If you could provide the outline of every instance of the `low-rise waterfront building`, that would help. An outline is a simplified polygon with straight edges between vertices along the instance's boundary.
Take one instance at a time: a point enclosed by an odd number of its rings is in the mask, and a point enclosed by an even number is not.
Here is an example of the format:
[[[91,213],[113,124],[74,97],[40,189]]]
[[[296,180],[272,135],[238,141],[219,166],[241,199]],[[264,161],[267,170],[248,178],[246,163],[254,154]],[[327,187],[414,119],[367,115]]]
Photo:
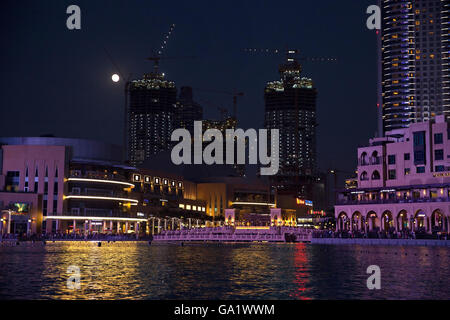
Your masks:
[[[180,230],[188,228],[223,225],[225,221],[225,210],[234,209],[236,223],[242,226],[295,226],[301,222],[298,218],[311,218],[312,201],[298,199],[285,195],[278,197],[267,181],[261,178],[252,179],[230,175],[234,170],[218,166],[197,168],[189,167],[178,171],[172,166],[167,170],[160,169],[155,162],[149,161],[139,169],[122,163],[122,151],[120,147],[92,140],[45,137],[29,137],[25,138],[0,138],[0,234],[33,235],[49,234],[82,236],[97,234],[157,234],[164,230]],[[278,207],[280,212],[275,224],[269,212]]]
[[[122,150],[116,146],[91,140],[48,137],[32,137],[28,138],[0,138],[1,147],[0,190],[0,202],[2,210],[2,232],[7,233],[26,234],[56,234],[69,233],[76,234],[97,233],[120,233],[139,232],[139,224],[145,224],[147,220],[137,216],[137,200],[132,194],[133,184],[128,181],[128,177],[135,169],[121,164]],[[25,221],[29,222],[25,229]]]
[[[0,234],[77,234],[81,235],[98,233],[107,234],[146,234],[158,232],[162,230],[181,228],[184,222],[188,225],[202,226],[208,218],[206,214],[206,201],[197,198],[197,184],[176,174],[141,168],[131,167],[122,163],[122,151],[120,147],[92,140],[45,137],[30,137],[26,138],[0,138],[0,204],[1,212]]]
[[[384,137],[371,139],[368,146],[358,148],[358,170],[357,187],[353,184],[348,188],[337,193],[335,212],[338,231],[381,232],[399,232],[410,231],[424,233],[449,233],[450,209],[450,128],[444,116],[438,116],[433,121],[410,124],[409,128],[395,130],[386,132]]]

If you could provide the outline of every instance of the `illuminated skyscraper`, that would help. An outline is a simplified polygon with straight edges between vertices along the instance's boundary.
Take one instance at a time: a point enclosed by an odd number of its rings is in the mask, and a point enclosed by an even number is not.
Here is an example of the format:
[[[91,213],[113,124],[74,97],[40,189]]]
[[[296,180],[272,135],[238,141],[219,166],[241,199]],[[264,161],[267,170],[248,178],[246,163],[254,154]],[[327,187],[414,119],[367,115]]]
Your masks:
[[[311,79],[305,77],[301,77],[301,65],[293,58],[288,58],[288,61],[280,66],[279,70],[281,77],[280,81],[269,82],[265,89],[265,129],[280,129],[280,168],[279,173],[283,175],[311,175],[315,173],[316,169],[316,136],[315,132],[316,120],[316,101],[317,91],[314,87]]]
[[[175,113],[175,107],[177,96],[177,91],[174,82],[168,81],[164,79],[164,74],[156,73],[146,74],[143,79],[131,81],[128,86],[129,97],[128,118],[128,157],[131,165],[136,166],[142,163],[152,155],[168,150],[172,144],[171,141],[171,134],[174,129]]]
[[[444,114],[448,117],[450,112],[450,39],[449,31],[450,15],[450,0],[384,0],[379,2],[382,12],[382,24],[380,38],[381,55],[380,70],[381,85],[380,90],[380,97],[382,110],[379,114],[383,117],[380,122],[383,132],[395,129],[408,127],[410,123],[428,121],[437,115]]]
[[[269,129],[279,129],[280,139],[279,147],[280,167],[273,184],[280,190],[288,190],[297,192],[305,197],[309,197],[311,193],[308,185],[314,182],[317,173],[316,158],[316,101],[317,91],[311,79],[301,76],[302,67],[294,57],[296,51],[288,51],[287,61],[279,67],[281,80],[267,83],[265,90],[265,121],[264,128]]]

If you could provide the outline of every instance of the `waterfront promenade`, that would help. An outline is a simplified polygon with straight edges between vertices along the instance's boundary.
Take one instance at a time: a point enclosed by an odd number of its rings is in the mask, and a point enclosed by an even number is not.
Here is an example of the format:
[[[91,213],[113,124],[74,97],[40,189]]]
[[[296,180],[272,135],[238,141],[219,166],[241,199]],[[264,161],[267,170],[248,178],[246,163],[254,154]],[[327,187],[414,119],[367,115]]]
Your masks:
[[[164,231],[160,234],[154,236],[154,241],[209,241],[232,242],[251,242],[255,241],[266,242],[311,242],[312,230],[292,227],[216,227],[214,228],[207,228],[189,229],[170,231]]]
[[[377,246],[424,246],[435,247],[433,246],[442,247],[450,247],[450,240],[444,240],[422,239],[375,239],[353,238],[311,238],[311,244],[341,245],[354,245]]]
[[[137,236],[134,234],[123,234],[119,235],[101,234],[82,235],[64,234],[55,234],[36,236],[37,235],[25,236],[20,236],[13,234],[0,236],[0,246],[36,245],[43,245],[54,242],[75,242],[84,243],[91,242],[96,244],[117,243],[145,242],[152,241],[153,237],[149,235],[141,236]]]

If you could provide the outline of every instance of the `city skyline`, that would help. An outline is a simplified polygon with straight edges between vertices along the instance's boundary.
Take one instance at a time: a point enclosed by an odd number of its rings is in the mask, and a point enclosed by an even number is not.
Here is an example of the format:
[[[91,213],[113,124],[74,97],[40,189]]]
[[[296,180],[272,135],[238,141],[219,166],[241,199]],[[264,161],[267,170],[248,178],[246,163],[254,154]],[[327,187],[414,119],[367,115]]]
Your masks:
[[[244,48],[285,48],[286,44],[300,49],[303,56],[336,57],[337,63],[303,63],[305,76],[313,78],[320,93],[317,107],[318,119],[318,162],[321,169],[336,167],[351,171],[354,166],[343,154],[354,153],[356,145],[363,143],[376,132],[376,34],[365,27],[365,10],[370,1],[353,4],[343,8],[329,0],[320,5],[300,4],[290,5],[298,14],[295,20],[284,19],[274,31],[268,26],[255,24],[282,10],[276,5],[268,3],[260,8],[240,3],[236,12],[236,22],[226,28],[221,22],[227,16],[223,11],[235,11],[232,4],[222,5],[221,10],[209,10],[206,16],[201,15],[205,2],[194,3],[191,7],[171,13],[165,5],[150,3],[142,12],[149,15],[150,5],[155,15],[155,21],[132,19],[139,15],[137,3],[132,1],[126,8],[115,2],[105,8],[98,2],[92,4],[81,1],[79,5],[83,10],[83,26],[76,34],[65,29],[65,15],[61,15],[58,10],[66,5],[28,4],[36,13],[30,16],[31,12],[19,12],[20,7],[8,2],[2,4],[24,19],[23,23],[14,25],[15,40],[7,45],[10,49],[4,52],[4,71],[10,76],[3,79],[6,88],[3,102],[13,107],[2,110],[2,136],[15,136],[18,131],[24,136],[36,136],[49,133],[59,136],[99,139],[110,143],[122,144],[124,82],[112,83],[110,76],[119,71],[127,77],[132,72],[132,79],[137,79],[154,68],[145,58],[161,41],[164,34],[173,22],[177,26],[166,49],[167,56],[196,56],[196,59],[178,59],[161,63],[160,68],[179,90],[183,86],[192,86],[198,101],[209,100],[232,110],[231,96],[196,91],[195,88],[230,91],[239,90],[246,94],[238,100],[238,128],[262,128],[264,120],[264,85],[277,78],[277,66],[285,59],[283,55],[244,52]],[[35,23],[40,11],[46,11],[49,18],[31,33],[30,24]],[[352,32],[358,39],[362,46],[350,49],[344,34]],[[29,94],[23,95],[23,81],[16,80],[16,74],[20,74],[34,85],[28,87]],[[204,119],[221,118],[215,108],[206,107]],[[38,51],[41,55],[39,63],[27,66],[23,63],[35,57]],[[363,134],[355,139],[351,139],[351,133],[346,128],[352,127]],[[2,24],[8,25],[15,14],[3,17]],[[195,11],[198,24],[186,23]],[[346,66],[359,64],[352,73],[346,72]],[[325,24],[316,21],[320,17],[330,22]],[[51,99],[45,88],[53,88]],[[347,91],[351,91],[354,99],[348,100]],[[212,31],[218,35],[218,39],[211,39]],[[5,119],[21,119],[13,124]],[[212,19],[220,19],[218,24],[211,24]],[[356,81],[369,76],[372,80]],[[110,18],[118,22],[111,24],[107,22]],[[341,34],[343,42],[334,39]],[[338,15],[348,10],[347,16]],[[213,30],[203,28],[210,24]],[[58,44],[50,47],[51,40]],[[103,130],[97,130],[100,122]],[[120,14],[121,19],[113,19]]]
[[[75,0],[5,0],[0,2],[1,75],[0,155],[0,300],[97,300],[112,301],[155,300],[145,307],[150,316],[205,318],[249,317],[287,319],[304,310],[299,300],[445,300],[450,298],[450,183],[449,54],[450,0],[240,1]],[[345,311],[333,308],[333,316]],[[317,304],[306,303],[317,312]]]

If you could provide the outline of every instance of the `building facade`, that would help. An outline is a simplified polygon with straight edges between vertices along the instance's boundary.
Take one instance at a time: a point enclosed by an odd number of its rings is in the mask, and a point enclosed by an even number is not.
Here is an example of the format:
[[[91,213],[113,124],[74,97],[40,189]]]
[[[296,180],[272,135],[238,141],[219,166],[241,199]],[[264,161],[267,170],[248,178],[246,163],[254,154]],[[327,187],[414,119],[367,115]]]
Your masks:
[[[346,189],[337,193],[335,212],[338,230],[372,232],[370,231],[395,232],[410,231],[426,233],[449,232],[450,207],[450,128],[443,114],[431,121],[411,124],[409,128],[390,131],[386,133],[385,137],[371,139],[369,146],[358,148],[358,176],[357,187],[353,184]]]
[[[139,201],[138,207],[138,213],[147,218],[149,222],[149,232],[156,234],[163,230],[180,228],[185,223],[191,226],[200,224],[201,226],[208,218],[206,215],[206,202],[197,198],[197,186],[194,182],[187,180],[182,176],[172,173],[142,168],[133,173],[130,180],[136,187],[132,190]]]
[[[240,177],[219,177],[215,178],[211,177],[205,181],[197,183],[197,197],[206,202],[206,214],[216,218],[223,218],[226,209],[236,209],[238,214],[251,213],[260,215],[269,213],[270,208],[275,207],[274,193],[270,189],[269,184],[258,181],[251,181],[248,179]]]
[[[450,0],[381,0],[380,4],[382,15],[382,26],[379,34],[380,50],[380,73],[381,85],[380,89],[381,113],[380,129],[384,132],[401,128],[406,128],[412,123],[424,122],[443,114],[448,117],[450,110],[450,34],[449,30],[450,18]]]

